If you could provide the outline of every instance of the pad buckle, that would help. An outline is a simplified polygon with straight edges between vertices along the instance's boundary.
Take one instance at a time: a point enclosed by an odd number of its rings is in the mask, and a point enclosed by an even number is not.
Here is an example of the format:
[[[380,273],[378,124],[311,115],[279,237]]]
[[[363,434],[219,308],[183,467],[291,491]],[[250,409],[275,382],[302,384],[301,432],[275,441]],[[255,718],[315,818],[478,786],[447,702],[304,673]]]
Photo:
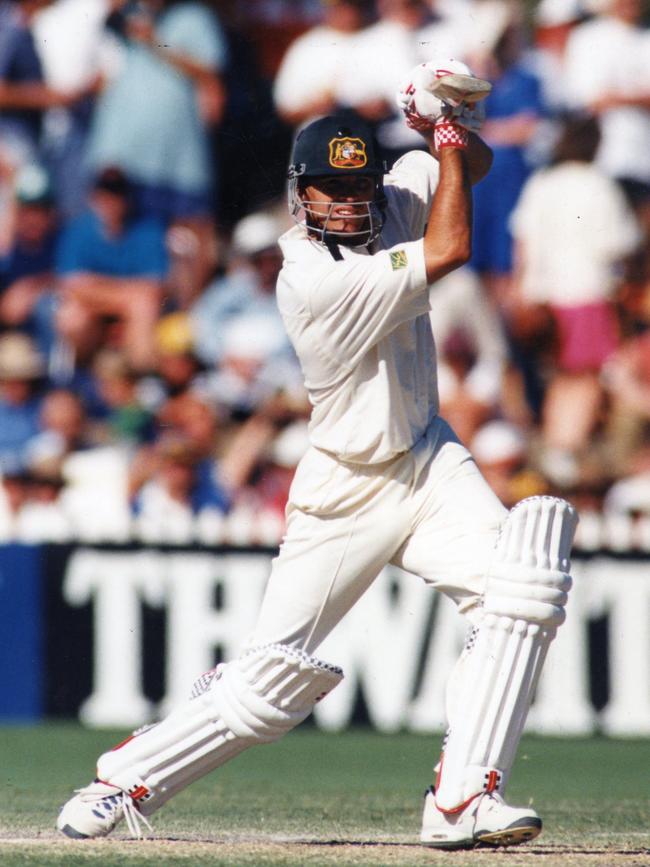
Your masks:
[[[486,793],[490,793],[498,789],[501,783],[502,778],[502,774],[494,769],[485,774],[485,782],[484,789]]]

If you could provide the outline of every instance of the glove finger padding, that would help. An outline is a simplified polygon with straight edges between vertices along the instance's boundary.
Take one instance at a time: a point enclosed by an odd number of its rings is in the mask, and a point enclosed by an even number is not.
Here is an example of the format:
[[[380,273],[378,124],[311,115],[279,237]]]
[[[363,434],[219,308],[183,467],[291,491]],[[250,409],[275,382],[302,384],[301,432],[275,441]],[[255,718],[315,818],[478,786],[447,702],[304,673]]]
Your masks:
[[[405,116],[407,125],[420,132],[430,131],[443,119],[473,132],[479,130],[485,116],[484,110],[479,101],[489,92],[490,84],[474,77],[465,63],[452,59],[440,59],[421,64],[413,68],[400,88],[396,97],[396,103]],[[445,80],[456,82],[468,81],[468,101],[454,99],[454,95],[460,93],[457,88],[450,87],[448,94],[444,86]],[[443,136],[444,140],[449,140],[448,129]]]
[[[402,84],[397,94],[396,101],[398,106],[405,115],[409,126],[415,123],[428,124],[429,130],[438,118],[442,116],[443,102],[431,92],[430,88],[436,79],[435,70],[430,68],[428,64],[420,64],[412,70],[407,78]]]
[[[469,104],[465,103],[453,108],[450,118],[455,124],[464,128],[470,132],[478,133],[482,127],[486,117],[485,106],[483,102]]]

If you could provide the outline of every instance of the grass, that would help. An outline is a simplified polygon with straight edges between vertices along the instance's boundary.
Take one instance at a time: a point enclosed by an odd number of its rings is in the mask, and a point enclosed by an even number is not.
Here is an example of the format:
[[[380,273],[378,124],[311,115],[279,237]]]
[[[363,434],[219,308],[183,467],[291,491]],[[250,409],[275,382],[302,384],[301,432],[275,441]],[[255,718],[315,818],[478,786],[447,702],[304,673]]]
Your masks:
[[[106,840],[77,842],[58,837],[52,829],[57,806],[68,798],[72,788],[89,781],[97,754],[122,737],[124,733],[87,731],[75,724],[52,724],[29,728],[0,729],[0,865],[32,865],[150,867],[154,865],[274,865],[450,865],[454,867],[539,865],[543,867],[620,867],[650,867],[650,791],[648,787],[650,740],[620,741],[601,739],[524,739],[508,793],[512,802],[533,803],[545,820],[545,833],[531,845],[512,850],[436,853],[417,845],[422,791],[428,783],[439,740],[415,735],[382,736],[362,729],[332,736],[309,729],[295,732],[276,745],[253,749],[190,788],[154,817],[155,840],[130,841],[121,827]]]

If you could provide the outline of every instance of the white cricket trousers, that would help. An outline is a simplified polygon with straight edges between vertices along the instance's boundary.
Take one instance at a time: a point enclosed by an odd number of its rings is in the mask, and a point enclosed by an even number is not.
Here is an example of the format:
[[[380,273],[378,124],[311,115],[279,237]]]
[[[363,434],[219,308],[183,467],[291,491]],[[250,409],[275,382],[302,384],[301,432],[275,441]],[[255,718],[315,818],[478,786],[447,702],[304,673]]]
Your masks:
[[[471,456],[444,420],[437,417],[414,449],[390,461],[373,465],[345,464],[312,447],[298,465],[287,508],[287,533],[273,565],[256,628],[248,640],[249,645],[276,643],[298,647],[311,654],[371,584],[388,562],[420,576],[424,581],[452,598],[463,613],[472,608],[481,597],[499,527],[507,512],[480,473]]]

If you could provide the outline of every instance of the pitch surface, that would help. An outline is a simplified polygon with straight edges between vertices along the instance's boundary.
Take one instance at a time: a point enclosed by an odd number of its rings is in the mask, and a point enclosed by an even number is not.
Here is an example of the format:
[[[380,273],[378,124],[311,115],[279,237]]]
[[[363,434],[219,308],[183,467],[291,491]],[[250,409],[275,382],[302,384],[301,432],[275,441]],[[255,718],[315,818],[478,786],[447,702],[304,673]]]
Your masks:
[[[508,793],[513,802],[533,803],[545,820],[544,834],[530,845],[510,850],[438,853],[417,845],[421,799],[441,739],[414,735],[383,736],[363,730],[328,736],[310,729],[299,730],[273,746],[253,749],[190,789],[153,817],[155,839],[130,841],[122,828],[105,840],[74,842],[59,837],[53,829],[57,806],[68,797],[73,787],[89,781],[96,754],[122,738],[123,732],[92,732],[71,723],[25,728],[5,728],[0,731],[0,863],[5,867],[32,865],[148,867],[155,865],[314,865],[363,865],[367,867],[414,865],[478,867],[650,867],[650,791],[646,780],[650,761],[650,740],[613,741],[599,738],[575,740],[525,738]]]

